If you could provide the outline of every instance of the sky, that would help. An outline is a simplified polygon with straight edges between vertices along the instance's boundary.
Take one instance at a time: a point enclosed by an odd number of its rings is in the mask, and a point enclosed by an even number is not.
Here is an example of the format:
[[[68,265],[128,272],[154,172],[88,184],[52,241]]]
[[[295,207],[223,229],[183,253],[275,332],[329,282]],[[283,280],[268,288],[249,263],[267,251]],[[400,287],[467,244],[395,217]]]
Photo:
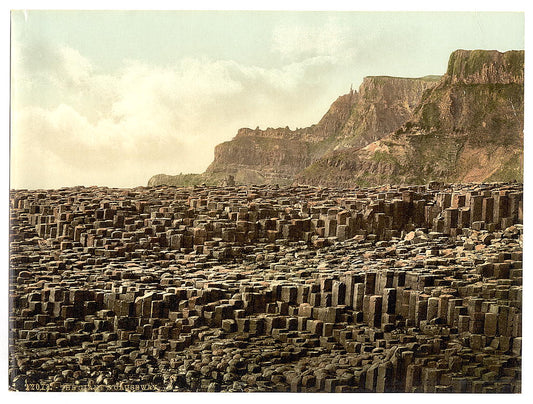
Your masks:
[[[456,49],[524,49],[524,13],[508,12],[355,12],[269,11],[34,11],[11,12],[11,188],[55,188],[80,185],[91,186],[132,187],[146,185],[152,174],[202,173],[213,159],[215,145],[233,138],[240,127],[305,127],[317,123],[337,97],[359,87],[364,76],[381,75],[412,77],[445,73],[449,54]]]

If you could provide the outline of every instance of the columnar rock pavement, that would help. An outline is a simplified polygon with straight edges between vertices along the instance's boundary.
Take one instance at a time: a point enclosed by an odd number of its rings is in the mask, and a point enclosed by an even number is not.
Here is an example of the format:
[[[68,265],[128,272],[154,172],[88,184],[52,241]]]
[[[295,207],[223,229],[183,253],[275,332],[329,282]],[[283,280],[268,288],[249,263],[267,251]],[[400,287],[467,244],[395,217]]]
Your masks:
[[[426,186],[355,188],[278,187],[273,185],[181,188],[166,187],[123,189],[92,187],[11,191],[9,388],[30,391],[223,391],[366,392],[434,392],[515,393],[521,391],[522,245],[522,183],[451,184],[431,183]]]

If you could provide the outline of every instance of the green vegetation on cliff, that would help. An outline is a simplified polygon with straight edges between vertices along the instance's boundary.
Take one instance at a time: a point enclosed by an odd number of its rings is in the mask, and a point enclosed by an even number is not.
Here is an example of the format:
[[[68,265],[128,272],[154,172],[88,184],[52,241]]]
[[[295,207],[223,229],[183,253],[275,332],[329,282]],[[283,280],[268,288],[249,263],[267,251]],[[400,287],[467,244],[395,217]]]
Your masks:
[[[487,181],[492,182],[508,182],[517,181],[521,182],[523,178],[523,154],[517,153],[510,157],[500,168],[489,177],[488,176]]]
[[[524,71],[524,50],[517,50],[501,53],[496,51],[478,50],[456,50],[450,56],[446,76],[460,78],[464,79],[470,76],[478,75],[484,73],[484,69],[489,68],[503,80],[513,77],[523,77]]]

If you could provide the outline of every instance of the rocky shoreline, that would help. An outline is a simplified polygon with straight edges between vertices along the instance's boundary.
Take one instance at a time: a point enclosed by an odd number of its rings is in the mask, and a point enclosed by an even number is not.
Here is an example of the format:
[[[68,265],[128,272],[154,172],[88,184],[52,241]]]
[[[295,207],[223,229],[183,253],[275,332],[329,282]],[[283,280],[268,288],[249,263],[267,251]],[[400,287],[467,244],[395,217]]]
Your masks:
[[[517,393],[521,391],[522,223],[522,183],[454,184],[433,183],[426,186],[355,188],[334,188],[257,186],[117,189],[93,187],[11,191],[10,296],[10,389],[21,391],[145,391],[440,392]]]

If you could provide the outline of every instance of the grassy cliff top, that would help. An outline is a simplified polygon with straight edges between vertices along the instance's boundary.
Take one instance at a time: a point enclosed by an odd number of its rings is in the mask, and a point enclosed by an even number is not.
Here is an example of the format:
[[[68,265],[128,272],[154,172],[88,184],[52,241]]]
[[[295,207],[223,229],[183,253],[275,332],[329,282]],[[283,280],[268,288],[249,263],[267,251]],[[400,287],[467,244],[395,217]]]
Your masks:
[[[450,56],[447,71],[447,76],[459,76],[466,77],[481,72],[484,67],[491,65],[513,76],[519,76],[523,75],[524,69],[524,50],[513,50],[505,52],[500,52],[496,50],[465,50],[461,49],[453,52]]]
[[[436,82],[440,80],[442,76],[438,75],[428,75],[421,77],[401,77],[382,75],[377,75],[375,76],[367,76],[363,79],[379,79],[406,80],[418,80],[432,82]]]

